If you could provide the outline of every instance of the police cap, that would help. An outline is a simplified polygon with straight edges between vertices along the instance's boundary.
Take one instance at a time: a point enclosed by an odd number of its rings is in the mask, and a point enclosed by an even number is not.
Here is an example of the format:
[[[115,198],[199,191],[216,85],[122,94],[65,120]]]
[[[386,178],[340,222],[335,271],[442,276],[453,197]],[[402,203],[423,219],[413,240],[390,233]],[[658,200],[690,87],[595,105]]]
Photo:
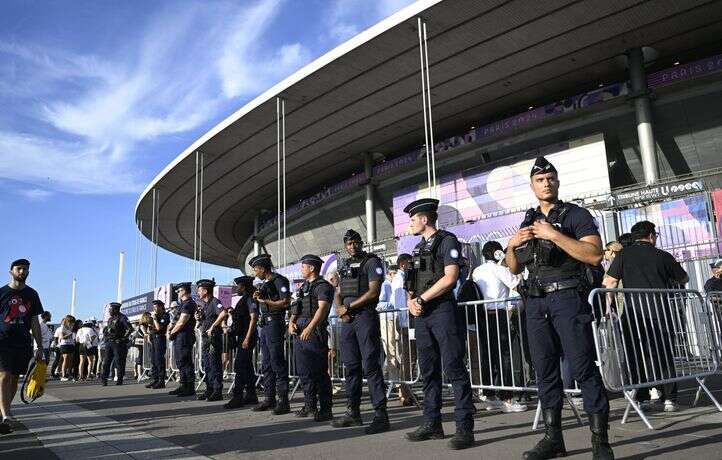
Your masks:
[[[250,259],[249,264],[252,268],[258,265],[262,266],[266,268],[271,268],[271,256],[268,254],[260,254]]]
[[[439,203],[439,200],[431,198],[423,198],[415,201],[411,203],[404,208],[403,212],[408,213],[410,217],[417,213],[422,212],[437,212]]]
[[[241,285],[248,286],[252,286],[254,277],[244,275],[244,276],[237,277],[233,279],[234,284],[238,286]]]
[[[196,282],[197,287],[201,287],[209,289],[211,289],[216,286],[215,285],[215,281],[214,280],[206,279],[201,279]]]
[[[360,234],[356,231],[352,229],[348,229],[344,235],[343,239],[344,243],[347,243],[351,241],[355,241],[362,242],[362,239]]]
[[[121,304],[117,302],[110,302],[109,305],[112,308],[120,308],[121,306]]]
[[[11,271],[15,266],[30,266],[30,262],[26,259],[17,259],[11,263],[10,267]]]
[[[557,174],[557,171],[553,164],[552,164],[544,157],[542,156],[537,158],[532,168],[530,173],[530,177],[539,174],[553,173]]]
[[[710,268],[721,268],[722,266],[722,259],[717,259],[712,263],[710,264]]]
[[[301,263],[314,266],[318,268],[322,266],[323,262],[323,261],[319,256],[311,254],[307,254],[302,257],[300,261]]]
[[[152,303],[152,305],[158,305],[162,307],[166,306],[162,300],[153,300]]]
[[[179,283],[174,286],[174,290],[176,291],[182,288],[189,292],[190,292],[191,288],[191,283],[189,282],[182,282],[180,283]]]

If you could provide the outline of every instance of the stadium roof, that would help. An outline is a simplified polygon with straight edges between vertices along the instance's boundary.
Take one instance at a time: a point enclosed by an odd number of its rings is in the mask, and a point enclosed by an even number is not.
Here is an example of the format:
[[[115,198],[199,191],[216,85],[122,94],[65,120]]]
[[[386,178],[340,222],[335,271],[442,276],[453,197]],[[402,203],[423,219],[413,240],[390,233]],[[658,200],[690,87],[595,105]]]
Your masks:
[[[140,197],[136,207],[136,219],[144,221],[143,234],[150,239],[152,212],[152,189],[159,190],[159,246],[181,255],[193,257],[195,151],[205,153],[203,200],[203,261],[236,267],[238,253],[253,233],[253,222],[260,209],[276,210],[276,96],[286,100],[287,192],[289,206],[323,186],[343,180],[361,168],[364,152],[375,152],[391,157],[423,144],[423,121],[421,108],[417,16],[427,21],[434,124],[437,140],[469,127],[604,82],[623,80],[625,73],[618,56],[634,46],[653,46],[661,60],[717,43],[722,35],[722,2],[693,0],[683,2],[622,0],[608,1],[560,1],[424,0],[414,3],[324,55],[245,105],[188,147],[155,178]]]

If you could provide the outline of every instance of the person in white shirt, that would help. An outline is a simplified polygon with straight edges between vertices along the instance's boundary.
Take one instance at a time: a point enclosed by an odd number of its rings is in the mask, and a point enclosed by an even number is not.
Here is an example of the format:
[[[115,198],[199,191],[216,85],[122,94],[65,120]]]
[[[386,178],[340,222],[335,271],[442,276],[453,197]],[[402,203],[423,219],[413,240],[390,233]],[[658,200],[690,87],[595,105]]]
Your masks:
[[[39,323],[41,332],[42,340],[43,353],[44,357],[46,363],[49,363],[50,352],[50,348],[53,337],[53,333],[49,328],[48,324],[51,320],[51,313],[46,310],[40,315],[40,319]],[[34,344],[36,348],[38,344]]]
[[[481,380],[484,385],[505,386],[520,386],[524,384],[521,377],[521,366],[518,323],[512,302],[508,301],[519,282],[519,278],[511,273],[508,268],[498,263],[504,259],[503,245],[496,241],[489,241],[482,247],[482,255],[485,261],[472,272],[472,278],[481,290],[485,301],[497,299],[506,299],[503,301],[486,303],[478,307],[476,317],[479,350],[481,358],[481,370]],[[495,396],[492,392],[484,391],[487,396],[486,406],[487,410],[500,410],[504,412],[524,412],[528,407],[514,400],[512,391],[497,391]]]
[[[68,375],[72,368],[74,358],[75,346],[75,334],[73,331],[73,327],[75,323],[75,318],[70,315],[66,315],[56,330],[54,335],[56,339],[62,355],[61,374],[61,381],[69,381]]]
[[[98,344],[99,340],[98,335],[94,328],[92,327],[92,323],[88,319],[78,331],[76,335],[76,341],[79,345],[79,380],[85,380],[90,377],[95,364],[95,360],[98,350]]]
[[[407,271],[410,266],[412,259],[410,254],[402,253],[397,258],[396,271],[395,275],[391,281],[391,296],[393,307],[396,311],[395,318],[397,330],[396,352],[401,368],[400,380],[408,381],[412,380],[411,375],[412,363],[416,363],[415,346],[412,353],[409,337],[409,319],[407,303],[408,299],[408,292],[404,287]],[[407,406],[412,405],[414,400],[413,394],[408,384],[401,384],[399,388],[399,395],[402,405]]]

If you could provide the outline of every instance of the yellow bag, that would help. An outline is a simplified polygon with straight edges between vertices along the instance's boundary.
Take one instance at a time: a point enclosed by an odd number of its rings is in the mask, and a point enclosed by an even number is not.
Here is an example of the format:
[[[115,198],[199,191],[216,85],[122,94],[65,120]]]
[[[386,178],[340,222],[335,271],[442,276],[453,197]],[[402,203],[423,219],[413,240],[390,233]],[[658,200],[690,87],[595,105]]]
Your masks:
[[[21,398],[24,403],[28,404],[43,395],[46,382],[47,363],[44,361],[37,361],[32,360],[24,379],[23,386],[21,393]]]

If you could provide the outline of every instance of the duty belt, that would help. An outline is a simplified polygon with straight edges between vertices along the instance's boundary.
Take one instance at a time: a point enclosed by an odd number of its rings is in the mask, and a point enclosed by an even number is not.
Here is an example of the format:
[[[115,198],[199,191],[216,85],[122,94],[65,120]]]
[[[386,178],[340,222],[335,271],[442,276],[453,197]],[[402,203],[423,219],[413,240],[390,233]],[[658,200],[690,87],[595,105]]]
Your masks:
[[[541,283],[541,288],[544,292],[549,293],[578,287],[582,283],[577,279],[571,279],[562,281],[547,283]]]

